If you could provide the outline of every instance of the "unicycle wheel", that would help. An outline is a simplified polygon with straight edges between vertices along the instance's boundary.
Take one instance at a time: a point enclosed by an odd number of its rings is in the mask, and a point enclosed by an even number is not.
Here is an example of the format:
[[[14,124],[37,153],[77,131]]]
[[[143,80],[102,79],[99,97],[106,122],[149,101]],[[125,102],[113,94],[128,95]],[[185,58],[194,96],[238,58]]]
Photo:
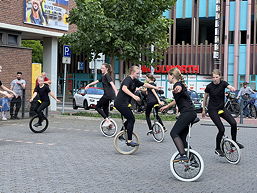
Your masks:
[[[106,120],[104,119],[100,124],[100,129],[102,133],[105,137],[112,137],[116,135],[117,131],[117,126],[116,122],[112,119],[110,119],[111,124],[108,126],[104,126],[104,124]]]
[[[127,133],[123,130],[119,132],[115,135],[114,140],[114,147],[116,150],[118,152],[125,155],[129,155],[135,153],[139,148],[139,146],[132,147],[127,145],[126,142],[127,136],[125,136],[126,134]],[[132,141],[133,141],[139,144],[139,140],[138,136],[134,133],[132,135]]]
[[[235,164],[235,165],[239,163],[241,158],[240,149],[238,145],[233,140],[226,138],[222,141],[221,146],[221,150],[223,151],[224,155],[224,156],[229,163],[234,164]]]
[[[196,181],[202,174],[204,169],[204,163],[202,158],[199,153],[191,149],[190,148],[189,158],[189,162],[174,162],[174,160],[181,156],[180,155],[178,151],[172,155],[170,162],[170,167],[171,171],[175,178],[181,181],[188,182]]]
[[[32,132],[37,133],[41,133],[45,131],[47,129],[48,125],[48,119],[45,117],[44,116],[41,124],[42,125],[36,126],[37,123],[39,123],[39,119],[38,115],[36,115],[32,117],[29,123],[29,126]]]
[[[152,127],[152,135],[154,140],[159,143],[163,141],[164,139],[164,134],[165,136],[163,127],[159,122],[155,122]]]

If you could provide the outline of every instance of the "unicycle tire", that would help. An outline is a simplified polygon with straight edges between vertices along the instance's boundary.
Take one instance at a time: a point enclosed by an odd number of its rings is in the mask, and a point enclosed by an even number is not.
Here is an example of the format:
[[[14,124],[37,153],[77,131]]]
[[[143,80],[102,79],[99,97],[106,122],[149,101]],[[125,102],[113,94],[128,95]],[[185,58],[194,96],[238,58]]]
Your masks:
[[[165,133],[163,127],[159,122],[155,122],[152,127],[152,134],[153,138],[156,142],[161,143],[164,139],[165,134],[163,133]]]
[[[124,155],[129,155],[135,153],[139,148],[139,146],[132,147],[127,145],[126,142],[127,135],[126,137],[125,135],[125,131],[123,130],[119,132],[115,135],[114,140],[114,147],[117,152]],[[133,132],[132,137],[133,142],[135,142],[139,144],[139,140],[138,136],[134,133]]]
[[[45,116],[43,117],[42,126],[35,127],[34,125],[37,123],[38,123],[39,119],[38,115],[36,115],[32,117],[29,123],[29,126],[32,132],[37,133],[42,133],[48,128],[48,124],[49,124],[48,120]]]
[[[236,142],[231,139],[227,138],[226,138],[222,140],[221,145],[221,149],[224,154],[224,156],[228,162],[235,165],[239,163],[241,158],[240,149],[238,145],[237,146]]]
[[[202,158],[199,153],[191,149],[190,148],[189,159],[191,161],[187,162],[174,162],[175,159],[179,157],[180,157],[180,155],[178,151],[172,155],[170,162],[170,168],[172,173],[175,178],[181,181],[188,182],[196,181],[202,174],[204,169],[204,163]]]
[[[112,119],[110,119],[111,123],[108,127],[103,126],[103,124],[104,124],[106,120],[104,119],[100,124],[100,129],[102,133],[105,137],[112,137],[116,135],[117,131],[117,126],[116,122]]]

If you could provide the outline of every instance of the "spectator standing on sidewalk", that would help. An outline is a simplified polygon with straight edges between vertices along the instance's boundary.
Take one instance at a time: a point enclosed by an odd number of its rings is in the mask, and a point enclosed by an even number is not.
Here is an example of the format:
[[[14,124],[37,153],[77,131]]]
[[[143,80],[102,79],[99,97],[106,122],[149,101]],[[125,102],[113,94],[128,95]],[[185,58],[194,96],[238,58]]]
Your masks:
[[[26,81],[22,79],[22,72],[17,72],[17,78],[12,81],[11,84],[11,90],[12,90],[18,95],[13,97],[10,103],[10,113],[11,119],[19,119],[18,114],[18,113],[20,109],[23,96],[23,91],[26,87]],[[15,114],[14,111],[14,106],[15,108]]]
[[[10,104],[9,106],[10,101],[10,97],[9,99],[7,96],[1,98],[0,106],[1,110],[0,110],[2,114],[2,120],[5,121],[7,120],[7,113],[10,109]],[[5,90],[4,92],[7,94],[8,94]]]
[[[251,88],[247,86],[248,84],[249,83],[245,82],[244,81],[243,86],[240,90],[237,97],[238,98],[243,101],[243,107],[244,105],[243,112],[244,116],[249,117],[247,118],[251,118],[250,111],[247,104],[248,104],[248,102],[250,95],[255,93]]]

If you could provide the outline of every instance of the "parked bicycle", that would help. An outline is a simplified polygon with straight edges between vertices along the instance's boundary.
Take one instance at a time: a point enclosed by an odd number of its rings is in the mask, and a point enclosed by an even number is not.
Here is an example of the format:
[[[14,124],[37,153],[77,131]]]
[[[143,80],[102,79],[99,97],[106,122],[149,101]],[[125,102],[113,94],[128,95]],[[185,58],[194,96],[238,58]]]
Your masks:
[[[230,114],[235,118],[239,116],[240,114],[240,106],[236,97],[235,93],[229,92],[227,92],[226,95],[227,101],[226,99],[225,108],[227,108]]]
[[[243,112],[248,113],[246,114],[244,115],[247,116],[252,117],[256,119],[257,117],[257,96],[254,95],[256,94],[248,95],[250,94],[246,94],[242,96],[244,102],[243,107]]]

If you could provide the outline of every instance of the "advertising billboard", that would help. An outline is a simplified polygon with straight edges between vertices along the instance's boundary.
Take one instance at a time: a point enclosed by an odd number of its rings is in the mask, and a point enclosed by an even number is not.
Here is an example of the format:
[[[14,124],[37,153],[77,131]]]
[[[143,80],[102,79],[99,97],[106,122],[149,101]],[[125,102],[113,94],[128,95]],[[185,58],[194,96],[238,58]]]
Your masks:
[[[29,24],[45,27],[57,29],[62,30],[68,30],[68,24],[66,20],[68,16],[68,8],[69,0],[24,0],[24,23]]]

